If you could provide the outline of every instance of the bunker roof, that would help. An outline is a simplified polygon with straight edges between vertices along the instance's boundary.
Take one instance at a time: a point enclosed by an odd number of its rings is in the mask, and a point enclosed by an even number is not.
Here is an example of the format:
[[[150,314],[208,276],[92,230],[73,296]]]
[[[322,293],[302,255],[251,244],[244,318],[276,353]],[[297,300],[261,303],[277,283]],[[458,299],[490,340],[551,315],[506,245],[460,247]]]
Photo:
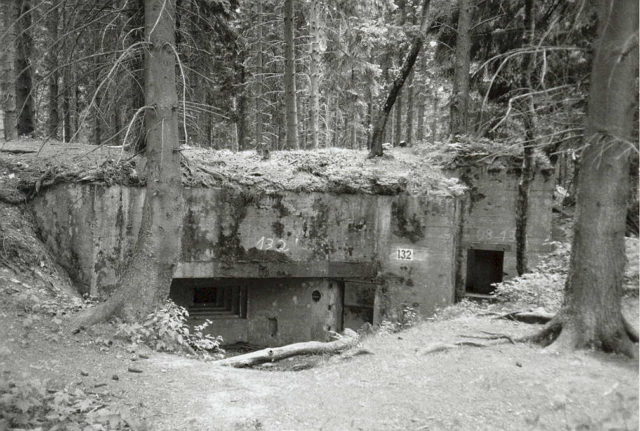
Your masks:
[[[481,138],[470,138],[456,137],[456,140],[433,143],[425,143],[412,148],[412,150],[416,156],[431,164],[447,170],[455,170],[468,167],[514,170],[519,170],[522,164],[522,144],[518,143],[513,144]],[[543,171],[553,169],[546,155],[534,149],[534,158],[537,169]]]
[[[238,152],[190,147],[182,147],[183,184],[187,187],[235,187],[267,192],[293,191],[298,192],[358,193],[388,195],[401,194],[455,196],[463,194],[465,188],[457,179],[447,177],[432,161],[406,149],[394,149],[381,158],[368,159],[364,150],[332,149],[271,152],[269,159],[265,160],[254,150]],[[30,194],[52,184],[78,182],[140,186],[145,183],[141,177],[144,158],[122,151],[120,147],[100,146],[22,139],[18,141],[0,144],[0,198],[20,198],[22,193]]]

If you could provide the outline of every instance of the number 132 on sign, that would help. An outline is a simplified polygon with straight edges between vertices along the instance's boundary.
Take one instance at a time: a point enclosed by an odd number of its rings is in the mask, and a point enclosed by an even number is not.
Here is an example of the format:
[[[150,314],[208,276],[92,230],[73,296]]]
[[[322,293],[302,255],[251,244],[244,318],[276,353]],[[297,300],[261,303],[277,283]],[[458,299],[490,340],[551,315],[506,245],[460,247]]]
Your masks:
[[[414,249],[398,248],[397,247],[395,256],[397,260],[401,260],[410,261],[414,259]]]

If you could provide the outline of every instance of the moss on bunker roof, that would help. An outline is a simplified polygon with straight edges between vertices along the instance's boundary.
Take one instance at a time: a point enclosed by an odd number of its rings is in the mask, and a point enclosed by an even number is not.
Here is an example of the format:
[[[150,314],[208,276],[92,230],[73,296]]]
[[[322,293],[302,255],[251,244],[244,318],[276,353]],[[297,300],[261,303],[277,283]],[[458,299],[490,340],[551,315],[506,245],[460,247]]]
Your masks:
[[[439,168],[431,166],[409,151],[395,150],[380,158],[368,159],[366,151],[333,148],[308,151],[276,151],[271,153],[269,160],[264,160],[254,151],[233,152],[229,151],[211,151],[206,149],[191,148],[181,151],[187,161],[187,167],[191,174],[185,183],[194,186],[224,185],[230,183],[245,187],[256,188],[268,191],[296,191],[346,193],[360,193],[390,195],[405,193],[420,195],[424,194],[459,195],[465,190],[456,179],[446,177]]]
[[[425,162],[449,170],[453,170],[468,167],[484,167],[500,169],[514,169],[519,170],[522,164],[523,152],[521,143],[513,144],[481,138],[456,137],[456,140],[433,143],[426,143],[413,147],[412,152]],[[544,171],[553,168],[547,156],[535,149],[534,156],[537,169]]]
[[[388,195],[400,194],[454,196],[462,194],[466,188],[456,179],[447,177],[428,158],[418,157],[411,149],[393,149],[381,158],[367,159],[367,151],[331,148],[319,150],[274,151],[266,161],[255,151],[235,152],[183,146],[182,150],[183,184],[187,187],[231,187],[269,193],[286,191],[354,194],[358,193]],[[141,186],[145,182],[141,178],[143,157],[134,157],[118,148],[37,140],[22,139],[0,145],[0,190],[4,196],[13,195],[12,189],[20,190],[26,194],[55,184],[76,182]]]

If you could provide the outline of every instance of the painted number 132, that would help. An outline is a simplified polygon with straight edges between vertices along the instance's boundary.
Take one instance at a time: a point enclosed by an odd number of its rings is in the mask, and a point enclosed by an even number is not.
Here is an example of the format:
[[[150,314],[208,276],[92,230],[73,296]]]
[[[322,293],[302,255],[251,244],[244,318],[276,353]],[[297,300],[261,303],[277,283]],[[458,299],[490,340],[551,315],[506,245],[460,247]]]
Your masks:
[[[396,254],[396,258],[399,260],[413,260],[413,249],[408,249],[398,248]]]

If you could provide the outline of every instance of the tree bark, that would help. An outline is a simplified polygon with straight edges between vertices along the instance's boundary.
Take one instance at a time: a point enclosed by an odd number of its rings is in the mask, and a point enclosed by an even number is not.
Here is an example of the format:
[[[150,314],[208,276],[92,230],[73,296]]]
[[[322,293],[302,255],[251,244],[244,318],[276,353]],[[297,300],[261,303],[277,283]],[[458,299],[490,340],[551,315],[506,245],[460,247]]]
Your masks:
[[[18,0],[8,0],[2,2],[1,6],[3,15],[2,18],[3,46],[0,52],[2,64],[2,81],[0,89],[0,94],[2,98],[4,139],[8,141],[16,139],[18,135],[17,130],[16,87],[16,73],[15,69],[16,47],[16,32],[15,21],[17,17],[18,9]]]
[[[621,310],[622,285],[626,258],[624,241],[626,206],[629,189],[629,161],[632,150],[628,144],[632,139],[634,113],[637,109],[637,95],[635,87],[638,67],[638,46],[633,37],[638,27],[638,0],[613,0],[599,3],[599,34],[590,79],[591,85],[583,153],[578,179],[577,203],[570,265],[563,306],[557,316],[548,324],[548,328],[563,326],[551,349],[563,350],[591,348],[623,353],[635,357],[638,352],[626,329]]]
[[[455,71],[454,78],[452,96],[450,107],[450,136],[465,134],[468,132],[469,79],[471,39],[470,35],[472,11],[472,4],[471,0],[458,0],[459,14],[456,43]]]
[[[408,54],[404,61],[398,77],[394,80],[387,97],[374,123],[374,128],[371,137],[371,142],[367,145],[370,150],[369,157],[373,157],[382,156],[383,152],[382,144],[385,127],[391,110],[404,83],[412,69],[418,55],[423,44],[429,24],[427,17],[429,8],[430,0],[423,0],[422,5],[422,15],[420,29],[413,41]]]
[[[256,108],[255,129],[255,143],[258,148],[263,142],[262,132],[263,126],[262,99],[264,96],[264,91],[263,84],[264,80],[263,51],[263,21],[262,0],[257,0],[257,53],[256,64],[257,84],[255,104]]]
[[[33,39],[31,33],[32,19],[31,4],[30,0],[20,0],[19,18],[15,23],[17,32],[16,69],[17,74],[16,87],[17,125],[17,130],[19,135],[30,135],[35,131],[34,118],[34,99],[32,81],[32,69],[31,64],[33,53]]]
[[[310,5],[310,36],[311,40],[310,47],[310,92],[311,102],[310,113],[312,144],[313,149],[319,148],[319,120],[320,100],[319,87],[321,74],[320,29],[320,7],[319,2],[313,1]]]
[[[247,103],[246,102],[247,97],[246,94],[246,70],[244,64],[245,53],[243,49],[239,54],[237,70],[237,78],[235,116],[235,120],[238,148],[239,151],[246,149],[247,133],[246,108]]]
[[[398,93],[394,106],[395,112],[395,121],[393,142],[393,146],[397,147],[399,146],[403,136],[402,133],[404,126],[402,121],[403,117],[402,112],[402,103],[403,101],[401,89]]]
[[[145,38],[149,43],[145,56],[145,105],[151,107],[145,111],[146,145],[146,189],[140,228],[132,256],[121,275],[118,289],[106,302],[77,316],[72,323],[73,328],[94,324],[114,314],[128,321],[139,320],[147,315],[167,298],[174,271],[181,254],[181,240],[183,208],[177,112],[179,108],[175,80],[175,0],[145,0]]]
[[[433,95],[432,108],[433,110],[431,128],[431,133],[432,143],[435,144],[438,139],[438,121],[439,101],[438,90],[434,88]]]
[[[58,134],[59,120],[58,102],[59,94],[59,81],[60,75],[58,69],[58,53],[59,49],[58,40],[59,33],[58,30],[60,14],[59,13],[59,4],[53,0],[47,21],[47,29],[50,40],[54,45],[48,47],[47,58],[47,65],[50,76],[48,82],[48,136],[53,139],[56,139]]]
[[[535,108],[532,94],[528,95],[519,102],[520,111],[522,115],[525,132],[525,142],[523,146],[523,158],[518,187],[518,195],[516,205],[516,228],[515,232],[516,246],[516,267],[518,275],[522,275],[528,271],[527,254],[527,234],[530,185],[534,177],[534,151],[535,127]],[[523,46],[532,46],[534,42],[535,29],[534,0],[525,0],[525,9]],[[523,57],[521,87],[525,92],[531,93],[533,89],[531,77],[535,71],[534,53],[526,53]]]
[[[413,142],[414,138],[414,88],[413,79],[414,73],[410,73],[409,80],[407,91],[407,106],[406,125],[407,123],[406,131],[406,142],[407,146],[411,146]]]
[[[295,70],[294,20],[294,0],[285,0],[284,7],[284,26],[285,60],[284,83],[285,88],[286,146],[290,149],[299,149],[298,138],[298,127],[296,93]]]

